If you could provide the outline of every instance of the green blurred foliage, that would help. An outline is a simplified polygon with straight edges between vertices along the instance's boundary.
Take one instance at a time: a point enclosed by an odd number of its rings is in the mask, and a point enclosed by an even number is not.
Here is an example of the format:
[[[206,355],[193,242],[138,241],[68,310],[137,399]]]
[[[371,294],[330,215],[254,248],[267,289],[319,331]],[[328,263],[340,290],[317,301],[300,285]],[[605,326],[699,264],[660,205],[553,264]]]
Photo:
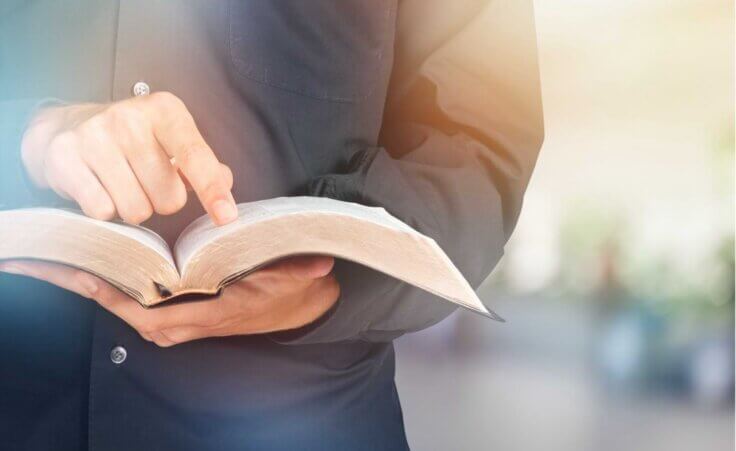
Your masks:
[[[649,254],[638,249],[630,240],[631,233],[623,210],[595,205],[585,204],[572,206],[561,224],[559,244],[561,258],[558,277],[550,288],[560,292],[562,298],[585,301],[594,300],[603,304],[609,309],[644,308],[660,315],[686,323],[692,322],[700,327],[730,326],[733,322],[734,306],[734,230],[715,240],[714,248],[706,250],[708,257],[697,265],[698,270],[686,269],[674,259],[681,258],[673,253]],[[725,206],[733,212],[734,190],[734,129],[731,124],[714,144],[711,161],[714,168],[714,183],[724,188],[719,190]]]

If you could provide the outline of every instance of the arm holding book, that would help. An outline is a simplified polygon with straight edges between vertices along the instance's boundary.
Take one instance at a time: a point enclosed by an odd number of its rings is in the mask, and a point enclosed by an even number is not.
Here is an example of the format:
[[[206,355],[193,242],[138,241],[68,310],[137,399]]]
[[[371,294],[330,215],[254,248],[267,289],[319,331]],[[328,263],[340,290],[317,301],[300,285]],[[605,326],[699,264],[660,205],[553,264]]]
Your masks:
[[[222,336],[256,334],[298,328],[310,323],[324,314],[338,298],[340,289],[335,277],[331,273],[334,261],[331,257],[315,256],[304,256],[286,259],[259,270],[227,287],[215,302],[203,302],[176,304],[153,309],[145,309],[126,294],[99,278],[80,270],[57,264],[42,262],[12,261],[0,263],[0,271],[23,275],[43,280],[91,299],[129,324],[145,339],[164,347],[201,338]]]
[[[542,110],[532,1],[469,2],[455,18],[444,7],[422,1],[407,1],[399,13],[396,61],[382,134],[382,147],[368,148],[356,153],[348,171],[320,176],[310,186],[311,194],[380,206],[420,232],[435,239],[475,289],[499,261],[519,215],[523,196],[543,140]],[[349,339],[388,341],[408,332],[425,328],[447,317],[456,307],[416,288],[353,263],[339,262],[336,271],[343,295],[334,308],[317,322],[300,330],[273,335],[276,341],[293,344],[328,342]],[[435,12],[435,17],[423,15],[423,11]]]

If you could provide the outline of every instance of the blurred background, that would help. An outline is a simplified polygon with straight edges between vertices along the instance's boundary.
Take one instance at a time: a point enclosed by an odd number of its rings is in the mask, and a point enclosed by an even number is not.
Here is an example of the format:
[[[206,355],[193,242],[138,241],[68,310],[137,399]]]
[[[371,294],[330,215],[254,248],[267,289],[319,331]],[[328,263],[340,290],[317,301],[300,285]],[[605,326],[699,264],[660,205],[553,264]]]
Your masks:
[[[734,9],[731,0],[546,0],[535,2],[546,137],[518,226],[502,261],[480,290],[481,297],[509,322],[500,325],[461,311],[431,329],[403,337],[397,343],[397,377],[410,444],[417,450],[734,450]]]

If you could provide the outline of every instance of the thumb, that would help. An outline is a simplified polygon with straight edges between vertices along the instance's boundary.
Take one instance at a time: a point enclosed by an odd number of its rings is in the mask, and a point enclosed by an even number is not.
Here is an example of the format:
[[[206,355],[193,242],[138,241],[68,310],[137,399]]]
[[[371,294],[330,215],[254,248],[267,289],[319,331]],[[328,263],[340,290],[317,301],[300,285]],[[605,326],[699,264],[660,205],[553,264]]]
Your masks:
[[[292,257],[282,263],[285,265],[284,269],[292,278],[300,280],[312,280],[321,278],[327,276],[332,270],[334,266],[334,258],[330,256],[311,255],[309,256],[300,256]]]

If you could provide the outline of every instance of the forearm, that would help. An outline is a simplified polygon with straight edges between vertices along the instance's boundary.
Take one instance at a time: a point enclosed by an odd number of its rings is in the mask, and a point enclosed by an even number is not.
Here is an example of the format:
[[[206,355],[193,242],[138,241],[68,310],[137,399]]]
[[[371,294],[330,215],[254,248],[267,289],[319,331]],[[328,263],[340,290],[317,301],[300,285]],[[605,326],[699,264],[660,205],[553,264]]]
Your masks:
[[[417,127],[418,133],[424,133],[422,145],[401,159],[393,159],[384,149],[370,149],[369,154],[350,174],[325,176],[312,183],[312,194],[333,197],[369,205],[380,205],[421,232],[435,239],[475,289],[498,263],[521,206],[520,201],[528,175],[513,172],[512,165],[499,160],[497,154],[465,135],[448,136],[427,127]],[[336,275],[341,287],[341,299],[332,311],[318,323],[299,331],[279,335],[276,340],[291,343],[325,342],[353,339],[376,341],[392,340],[404,333],[423,329],[440,321],[454,311],[455,306],[427,292],[357,264],[341,261],[336,265]]]

